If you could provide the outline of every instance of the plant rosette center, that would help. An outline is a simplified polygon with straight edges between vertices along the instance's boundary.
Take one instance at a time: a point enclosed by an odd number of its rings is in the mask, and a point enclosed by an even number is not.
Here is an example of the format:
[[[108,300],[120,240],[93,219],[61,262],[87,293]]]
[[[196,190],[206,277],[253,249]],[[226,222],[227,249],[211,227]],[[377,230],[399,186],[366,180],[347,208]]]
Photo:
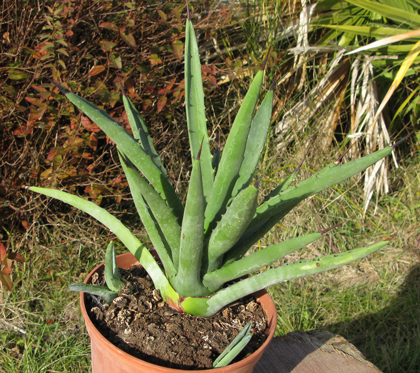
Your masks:
[[[252,337],[250,341],[235,361],[239,361],[256,351],[266,341],[267,318],[263,309],[253,296],[249,296],[224,308],[216,314],[207,318],[200,317],[178,312],[171,308],[164,302],[147,273],[142,267],[133,267],[128,270],[120,269],[121,278],[129,284],[122,289],[117,297],[109,304],[100,301],[100,298],[86,294],[86,307],[92,322],[103,335],[112,343],[122,350],[144,361],[172,368],[183,369],[211,369],[215,360],[249,321],[252,321]],[[95,285],[102,285],[106,282],[102,271],[98,271],[92,277],[91,282]]]

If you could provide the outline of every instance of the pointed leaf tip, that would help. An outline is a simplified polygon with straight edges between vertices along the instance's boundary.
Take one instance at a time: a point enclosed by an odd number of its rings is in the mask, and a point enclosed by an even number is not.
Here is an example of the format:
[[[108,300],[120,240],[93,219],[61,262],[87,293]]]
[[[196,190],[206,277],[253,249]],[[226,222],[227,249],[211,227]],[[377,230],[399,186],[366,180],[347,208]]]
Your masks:
[[[340,156],[334,161],[334,164],[338,165],[339,164],[340,164],[345,155],[349,152],[349,150],[357,143],[355,142]]]
[[[304,156],[301,162],[297,167],[294,172],[296,172],[300,171],[301,168],[303,164],[309,153],[309,149]]]
[[[67,94],[71,92],[53,80],[49,78],[48,78],[50,82],[56,86],[60,91],[60,92],[65,95]]]
[[[200,148],[197,155],[196,159],[199,160],[201,155],[202,148],[203,146],[204,138],[203,138],[201,143]]]
[[[270,87],[270,91],[274,91],[274,89],[277,78],[276,74],[275,74],[272,82]]]
[[[129,161],[127,160],[125,155],[117,148],[117,151],[121,157],[122,160],[127,167],[132,169],[133,168]]]
[[[125,91],[122,83],[121,80],[118,80],[118,83],[120,86],[121,91],[123,96],[127,97],[127,95]]]
[[[187,20],[191,21],[190,12],[189,6],[189,2],[190,1],[186,0],[187,16]]]
[[[271,52],[271,45],[266,55],[262,65],[260,69],[261,71],[265,70],[265,67],[268,60],[268,58]]]
[[[344,224],[344,222],[340,222],[342,223],[335,224],[335,225],[328,228],[319,232],[319,233],[323,235],[333,229],[335,229],[335,228]]]
[[[399,233],[395,233],[394,235],[390,237],[385,239],[385,241],[392,241],[398,234]]]
[[[412,134],[416,131],[413,131],[411,132],[403,138],[391,146],[395,149],[398,146],[403,142],[408,139],[408,138],[412,136]]]

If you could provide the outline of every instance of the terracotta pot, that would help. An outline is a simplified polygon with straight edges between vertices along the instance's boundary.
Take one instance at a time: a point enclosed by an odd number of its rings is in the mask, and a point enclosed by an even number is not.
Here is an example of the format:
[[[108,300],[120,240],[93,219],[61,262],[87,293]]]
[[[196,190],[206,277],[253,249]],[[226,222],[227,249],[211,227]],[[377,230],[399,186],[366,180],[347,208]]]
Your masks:
[[[159,373],[194,372],[190,370],[167,368],[143,361],[121,350],[110,342],[96,329],[87,313],[85,302],[85,294],[80,292],[80,300],[82,313],[91,342],[92,373]],[[272,299],[266,291],[260,291],[254,294],[262,306],[268,317],[269,327],[266,332],[268,336],[263,345],[251,355],[240,361],[222,368],[201,370],[196,370],[197,372],[228,373],[252,373],[253,367],[261,357],[264,351],[272,339],[276,328],[277,319],[276,308]],[[131,253],[128,253],[117,256],[117,265],[121,268],[129,269],[137,261]],[[88,283],[95,272],[104,265],[100,264],[91,271],[84,282]]]

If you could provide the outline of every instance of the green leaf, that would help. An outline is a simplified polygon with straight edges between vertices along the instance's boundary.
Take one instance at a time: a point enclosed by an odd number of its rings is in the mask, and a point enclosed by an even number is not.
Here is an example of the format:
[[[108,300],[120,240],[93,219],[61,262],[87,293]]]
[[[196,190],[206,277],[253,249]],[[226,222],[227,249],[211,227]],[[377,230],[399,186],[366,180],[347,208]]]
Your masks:
[[[248,186],[251,181],[260,158],[261,153],[266,142],[267,134],[270,127],[272,113],[273,99],[273,92],[271,89],[267,94],[256,113],[255,117],[252,121],[249,132],[244,153],[244,158],[239,173],[239,177],[236,182],[231,195],[235,197],[238,192]]]
[[[238,242],[233,249],[226,254],[224,260],[224,265],[229,264],[245,255],[249,248],[268,232],[276,223],[290,212],[299,202],[289,204],[279,212],[271,216],[264,221],[249,227],[245,233]],[[299,166],[265,198],[266,203],[272,203],[295,187],[291,186],[299,172],[300,166]],[[340,166],[336,163],[330,163],[316,174],[318,177],[327,171],[331,172],[333,168]]]
[[[112,291],[118,293],[125,284],[121,279],[119,275],[116,259],[114,243],[110,242],[107,248],[105,258],[105,271],[104,269],[105,276],[105,280],[108,287]]]
[[[118,295],[119,294],[115,292],[110,290],[105,286],[94,285],[90,284],[79,283],[77,284],[71,284],[68,288],[70,291],[83,292],[99,296],[105,299],[106,303],[111,303],[113,299],[115,299]]]
[[[14,80],[24,80],[28,78],[29,76],[26,72],[17,70],[15,69],[8,69],[8,75],[9,79]]]
[[[415,95],[417,95],[418,90],[420,89],[420,85],[418,85],[410,94],[404,101],[400,106],[395,113],[393,118],[389,126],[390,133],[393,128],[393,125],[396,120],[407,105],[411,102],[411,106],[413,103],[413,101],[412,100]],[[407,108],[410,109],[410,107]]]
[[[203,279],[204,285],[214,292],[218,289],[225,283],[241,277],[260,269],[265,266],[269,265],[287,255],[306,246],[310,243],[322,237],[322,233],[313,233],[308,235],[287,240],[278,244],[272,245],[255,252],[212,272],[206,274]]]
[[[396,8],[405,10],[411,12],[415,11],[408,1],[404,0],[381,0],[381,4],[382,3],[386,5],[392,6]],[[418,5],[415,7],[418,8]]]
[[[255,77],[246,95],[233,124],[224,148],[214,183],[211,195],[207,205],[205,216],[205,228],[206,230],[217,221],[224,212],[228,201],[232,196],[232,192],[237,179],[238,179],[244,156],[245,149],[254,110],[258,100],[264,74],[261,69]]]
[[[234,339],[219,356],[214,362],[213,365],[214,368],[218,368],[226,366],[239,354],[248,343],[252,337],[251,329],[252,321],[249,321],[245,326],[238,334]]]
[[[257,215],[253,219],[251,228],[266,220],[270,217],[289,208],[291,206],[295,206],[301,201],[319,192],[343,181],[360,172],[388,155],[393,151],[393,147],[388,147],[361,158],[353,160],[343,165],[332,165],[295,186],[289,188],[282,194],[272,198],[257,208]]]
[[[370,37],[381,39],[392,36],[403,34],[411,31],[410,29],[406,29],[386,27],[373,28],[372,26],[365,26],[343,25],[318,25],[322,27],[330,28],[342,32],[352,33],[352,34]]]
[[[203,252],[204,230],[204,219],[205,201],[204,197],[201,172],[200,159],[196,159],[193,164],[182,225],[181,242],[181,246],[179,256],[178,272],[172,283],[179,293],[184,296],[206,296],[211,294],[202,284],[201,276]]]
[[[136,42],[132,34],[126,34],[121,32],[120,35],[123,40],[130,46],[133,48],[137,47],[136,46]]]
[[[185,105],[192,160],[196,159],[201,147],[201,163],[204,194],[207,201],[212,190],[213,180],[212,156],[210,150],[209,140],[207,128],[204,102],[204,98],[201,67],[197,42],[193,26],[190,20],[187,20],[186,25],[185,56],[185,97],[186,101]]]
[[[176,274],[176,270],[172,260],[172,256],[173,254],[170,246],[165,238],[163,233],[149,208],[146,203],[142,194],[142,190],[141,186],[143,185],[141,178],[137,170],[128,165],[121,154],[119,152],[120,163],[121,163],[129,185],[131,194],[133,198],[137,211],[150,239],[154,248],[158,254],[164,268],[167,276],[171,277]],[[177,224],[176,219],[175,222]]]
[[[225,306],[249,294],[282,282],[337,268],[363,258],[380,249],[389,244],[389,241],[382,241],[369,246],[348,251],[344,253],[331,255],[307,260],[303,260],[293,264],[289,264],[270,269],[259,274],[244,279],[218,291],[212,296],[208,298],[196,298],[188,297],[183,300],[181,304],[184,310],[188,313],[199,316],[206,317],[210,316],[216,313]]]
[[[234,289],[229,289],[229,292],[233,292],[248,293],[252,288],[252,292],[257,291],[278,283],[295,279],[322,272],[337,268],[350,263],[354,261],[359,260],[384,247],[390,243],[387,241],[382,241],[366,247],[354,249],[343,253],[330,255],[306,260],[301,260],[295,263],[285,264],[265,271],[261,273],[238,282],[238,286],[232,285]],[[219,293],[223,293],[222,289]]]
[[[117,145],[134,165],[139,169],[154,187],[162,196],[174,210],[178,218],[182,217],[183,208],[182,204],[173,187],[169,181],[149,156],[129,133],[116,121],[103,110],[81,97],[68,91],[65,96],[84,113],[108,135]]]
[[[329,19],[330,24],[343,26],[348,25],[354,26],[359,25],[363,25],[367,23],[371,14],[369,11],[352,5],[348,5],[343,8],[341,3],[339,10],[330,17],[327,16],[320,19],[320,23],[325,24]],[[317,43],[319,45],[328,45],[332,43],[342,47],[346,47],[352,43],[355,37],[355,35],[351,33],[343,32],[332,30],[319,39]],[[314,23],[318,28],[325,28],[315,20]]]
[[[420,16],[414,12],[410,12],[390,6],[376,2],[364,0],[346,0],[351,4],[355,5],[390,19],[402,25],[407,24],[412,26],[418,28],[420,27]]]
[[[225,213],[217,224],[210,237],[208,245],[208,265],[205,273],[213,271],[221,265],[222,256],[232,248],[246,230],[256,211],[258,195],[258,190],[253,184],[247,188],[243,190],[235,197]]]
[[[167,16],[166,13],[161,10],[158,10],[158,13],[162,20],[165,21],[167,20]]]
[[[101,46],[101,49],[105,52],[111,52],[113,48],[117,45],[116,43],[104,40],[103,40],[99,42]]]
[[[134,139],[138,141],[142,148],[164,175],[167,176],[166,170],[163,166],[160,158],[154,146],[153,141],[148,132],[147,128],[143,119],[140,115],[132,102],[129,97],[123,94],[123,99],[124,105],[127,115],[133,134]]]
[[[29,190],[34,192],[43,194],[47,196],[52,197],[69,204],[87,213],[92,216],[103,224],[115,234],[133,254],[135,256],[139,258],[144,248],[142,244],[131,232],[126,226],[122,224],[119,220],[104,209],[98,206],[94,203],[77,196],[57,190],[37,187],[29,187]]]
[[[296,186],[291,186],[282,193],[273,197],[258,207],[257,212],[244,235],[230,252],[225,259],[225,264],[242,256],[281,219],[303,200],[321,191],[341,182],[362,171],[391,153],[394,147],[388,147],[364,157],[354,160],[343,165],[332,163],[320,171]]]
[[[121,56],[117,53],[111,53],[110,56],[110,66],[114,68],[121,69],[122,69],[122,61]]]
[[[299,169],[297,169],[294,171],[284,180],[274,189],[265,197],[265,201],[280,194],[285,192],[294,181],[299,173]]]
[[[378,109],[374,119],[375,123],[380,114],[391,97],[401,82],[406,76],[409,72],[410,68],[415,61],[419,54],[420,50],[420,41],[418,41],[412,48],[410,52],[405,58],[398,71],[393,81],[391,86],[386,94],[383,99]]]
[[[179,301],[179,295],[173,289],[156,261],[151,254],[133,234],[130,230],[126,227],[115,217],[102,208],[98,206],[93,202],[87,201],[80,197],[72,195],[68,193],[52,189],[33,187],[29,187],[29,190],[49,196],[71,205],[87,213],[99,221],[103,224],[120,239],[127,248],[139,261],[151,277],[154,284],[161,292],[162,298],[167,302],[171,304],[177,305]]]
[[[157,228],[162,236],[169,246],[171,262],[177,267],[180,243],[181,228],[173,211],[155,190],[139,173],[134,170],[130,169],[130,165],[127,163],[124,169],[128,178],[130,178],[130,188],[134,194],[139,192],[146,202],[153,215],[153,219],[157,221]],[[167,267],[171,274],[172,272],[171,267]]]

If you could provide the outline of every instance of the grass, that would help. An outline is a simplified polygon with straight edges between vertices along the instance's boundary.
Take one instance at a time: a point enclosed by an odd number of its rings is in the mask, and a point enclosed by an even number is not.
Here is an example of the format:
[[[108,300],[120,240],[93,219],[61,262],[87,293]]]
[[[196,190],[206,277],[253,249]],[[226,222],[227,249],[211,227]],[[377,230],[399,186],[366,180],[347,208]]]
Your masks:
[[[286,230],[281,227],[270,238],[277,241],[283,234],[290,235],[301,229],[310,231],[316,230],[321,224],[325,227],[343,220],[346,224],[335,229],[327,239],[309,247],[302,252],[289,256],[289,261],[301,257],[313,257],[324,251],[356,247],[385,238],[383,232],[396,235],[389,247],[356,263],[333,271],[275,286],[269,289],[278,307],[277,336],[297,330],[325,329],[341,335],[352,343],[373,363],[384,372],[420,372],[420,307],[420,279],[418,221],[419,217],[419,165],[414,163],[393,172],[391,186],[404,185],[380,199],[377,214],[373,216],[368,213],[374,210],[373,205],[368,211],[366,218],[359,212],[362,206],[360,185],[351,186],[352,182],[339,185],[340,190],[347,190],[346,198],[341,197],[328,207],[329,201],[336,199],[337,193],[332,189],[315,201],[299,207],[282,225],[295,228]]]
[[[26,372],[85,372],[89,370],[90,366],[90,359],[89,340],[86,335],[82,339],[80,335],[64,335],[59,324],[52,324],[50,325],[38,325],[27,338],[22,338],[9,334],[2,334],[2,346],[6,346],[14,345],[12,352],[5,356],[2,361],[1,371],[17,373]]]
[[[70,282],[80,276],[84,276],[86,270],[94,266],[99,259],[99,253],[85,253],[89,246],[85,246],[68,243],[63,244],[60,235],[51,232],[49,227],[40,227],[38,233],[44,229],[50,237],[45,246],[41,244],[34,245],[31,257],[23,267],[15,272],[15,290],[11,293],[2,292],[0,297],[1,307],[0,321],[1,325],[0,340],[1,340],[0,365],[0,372],[81,372],[88,371],[90,366],[90,352],[89,339],[86,333],[79,309],[77,296],[65,289]],[[87,266],[82,265],[84,260]]]
[[[420,298],[419,285],[419,266],[414,264],[406,268],[408,275],[404,280],[403,271],[397,272],[386,267],[376,271],[377,279],[361,285],[355,285],[349,288],[340,281],[338,283],[327,276],[303,281],[272,289],[272,293],[279,305],[279,314],[278,333],[282,334],[297,329],[303,330],[324,329],[340,334],[350,341],[372,362],[385,372],[418,372],[420,368],[419,343],[419,321],[420,312],[418,307]],[[348,269],[344,269],[339,272],[346,277]],[[369,265],[367,260],[360,264]],[[382,260],[378,263],[383,266]],[[386,256],[387,252],[381,255]]]
[[[357,247],[396,235],[389,247],[357,263],[326,273],[271,287],[269,290],[276,302],[278,310],[277,336],[296,330],[326,329],[339,334],[353,343],[371,361],[385,373],[420,372],[420,270],[419,261],[420,169],[417,152],[402,151],[399,157],[401,168],[390,172],[390,194],[380,196],[376,215],[372,206],[363,214],[363,186],[358,177],[325,192],[299,206],[280,223],[260,245],[277,242],[283,238],[321,230],[339,223],[345,223],[305,249],[286,258],[291,261],[299,257],[311,257]],[[66,209],[59,205],[38,197],[30,201],[26,193],[19,192],[25,209],[31,212],[31,230],[19,230],[21,209],[12,210],[17,219],[8,235],[0,231],[0,238],[13,243],[14,248],[28,260],[13,272],[15,288],[11,294],[0,287],[0,372],[90,372],[89,341],[78,306],[78,296],[66,290],[67,286],[84,278],[91,268],[103,259],[106,245],[113,236],[91,219],[73,209]],[[317,133],[316,127],[294,136],[294,144],[277,150],[273,141],[264,156],[258,175],[263,175],[261,189],[285,177],[297,166],[307,150],[305,144]],[[243,82],[236,80],[212,107],[209,116],[215,133],[222,132],[232,116],[229,108],[220,114],[227,101],[232,109],[243,91]],[[312,148],[299,176],[305,178],[340,154],[339,144],[334,143],[328,154]],[[276,114],[278,119],[300,99],[296,88],[300,82],[297,76],[279,87]],[[239,33],[248,32],[248,38],[264,31],[267,41],[275,39],[276,26],[269,18],[263,31],[251,22],[245,23]],[[104,201],[116,215],[123,216],[130,226],[136,226],[124,193],[121,205],[114,204],[112,198]],[[284,76],[293,58],[287,55],[288,41],[283,41],[275,61],[280,67],[279,77]],[[266,43],[250,40],[243,59],[252,66]],[[307,86],[321,79],[316,70],[308,67]],[[276,0],[275,7],[281,8],[288,22],[296,14],[283,8],[283,3]],[[182,190],[187,168],[183,165],[182,177],[174,177]],[[343,108],[342,123],[349,120],[348,110]],[[178,143],[168,135],[172,151]],[[419,149],[414,139],[408,141],[412,149]],[[25,123],[27,115],[19,114],[20,122]],[[172,152],[165,151],[165,157],[170,160]],[[238,55],[229,54],[229,58],[239,60]],[[148,240],[139,232],[143,242]],[[182,133],[182,127],[174,132]],[[21,168],[15,167],[16,175]]]

